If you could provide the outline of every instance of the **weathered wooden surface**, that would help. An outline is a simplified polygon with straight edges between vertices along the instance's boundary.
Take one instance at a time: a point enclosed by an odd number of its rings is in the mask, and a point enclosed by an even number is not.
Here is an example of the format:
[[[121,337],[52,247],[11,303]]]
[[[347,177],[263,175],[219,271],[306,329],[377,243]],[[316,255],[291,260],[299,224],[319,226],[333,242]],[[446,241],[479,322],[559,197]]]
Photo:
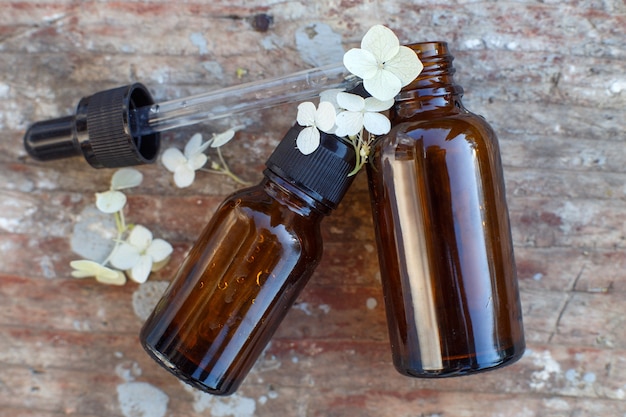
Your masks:
[[[312,2],[241,1],[144,2],[5,1],[0,4],[0,304],[0,417],[21,417],[74,415],[83,417],[176,416],[364,416],[557,417],[626,415],[626,232],[624,224],[626,199],[626,4],[621,0],[517,1],[320,1]],[[488,119],[500,136],[524,310],[528,352],[520,362],[502,370],[466,378],[426,381],[401,377],[391,366],[365,177],[361,174],[339,209],[324,223],[325,256],[313,279],[236,396],[221,399],[191,391],[159,368],[140,349],[137,334],[145,315],[218,203],[239,184],[203,173],[192,187],[178,191],[161,164],[141,168],[145,184],[129,193],[129,217],[175,245],[172,262],[143,286],[110,287],[69,277],[73,234],[94,201],[93,192],[107,190],[111,170],[93,170],[80,158],[41,164],[26,157],[21,142],[26,127],[34,121],[71,114],[80,96],[135,81],[145,82],[159,101],[337,61],[375,22],[389,25],[404,41],[447,40],[455,54],[458,80],[465,88],[465,105]],[[292,105],[246,117],[248,128],[224,149],[236,172],[248,181],[258,182],[264,159],[296,116]],[[208,133],[212,127],[201,126],[164,135],[164,148],[198,130]],[[274,19],[268,30],[253,24],[253,17],[263,12]]]

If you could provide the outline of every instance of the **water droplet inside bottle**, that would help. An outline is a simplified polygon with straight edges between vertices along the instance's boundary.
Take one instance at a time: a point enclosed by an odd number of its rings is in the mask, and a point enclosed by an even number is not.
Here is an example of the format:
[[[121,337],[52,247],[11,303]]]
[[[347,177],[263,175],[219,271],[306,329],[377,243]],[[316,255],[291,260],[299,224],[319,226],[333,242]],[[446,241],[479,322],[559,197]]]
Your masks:
[[[260,286],[264,283],[268,276],[268,274],[267,274],[262,271],[257,272],[256,281],[257,286]]]

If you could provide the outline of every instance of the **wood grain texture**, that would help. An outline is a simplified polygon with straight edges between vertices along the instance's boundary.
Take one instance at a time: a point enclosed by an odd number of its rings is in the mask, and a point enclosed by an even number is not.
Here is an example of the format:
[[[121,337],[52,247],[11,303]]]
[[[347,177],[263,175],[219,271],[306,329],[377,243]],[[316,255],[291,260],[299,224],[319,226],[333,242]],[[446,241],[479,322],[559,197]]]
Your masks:
[[[624,211],[626,201],[626,3],[620,0],[514,1],[423,0],[213,1],[17,1],[0,4],[0,383],[0,417],[258,416],[467,417],[562,417],[626,415],[626,235]],[[80,98],[100,90],[140,80],[160,101],[311,68],[311,56],[323,57],[330,45],[314,41],[327,28],[342,49],[354,48],[369,26],[378,23],[389,25],[406,42],[445,40],[451,45],[466,107],[488,119],[500,138],[528,346],[527,354],[517,363],[501,370],[464,378],[421,380],[403,377],[392,368],[366,179],[361,173],[336,212],[324,221],[325,255],[313,278],[237,394],[229,398],[210,397],[188,388],[161,369],[141,349],[137,336],[143,319],[221,200],[242,186],[224,177],[202,173],[192,187],[177,190],[161,164],[141,167],[144,184],[128,192],[127,220],[144,225],[175,246],[171,262],[142,286],[110,287],[70,277],[69,261],[78,258],[73,239],[94,201],[94,192],[107,190],[112,170],[92,170],[80,157],[44,163],[27,158],[21,141],[27,126],[36,121],[71,114]],[[265,159],[296,117],[293,104],[245,115],[239,120],[248,126],[223,150],[234,171],[251,183],[259,181]],[[208,136],[224,126],[204,124],[163,134],[163,147],[177,146],[197,130]],[[268,14],[274,22],[262,32],[252,24],[257,14]]]

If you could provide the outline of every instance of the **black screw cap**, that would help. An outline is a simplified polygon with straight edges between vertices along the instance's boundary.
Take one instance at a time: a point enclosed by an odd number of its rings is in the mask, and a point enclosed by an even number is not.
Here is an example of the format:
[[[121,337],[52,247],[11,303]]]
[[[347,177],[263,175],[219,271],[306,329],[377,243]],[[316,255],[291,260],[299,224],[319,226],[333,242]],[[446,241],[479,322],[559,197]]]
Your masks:
[[[158,132],[143,136],[134,135],[137,130],[134,124],[134,111],[142,107],[154,104],[154,100],[145,86],[139,83],[103,91],[81,99],[75,115],[35,123],[29,127],[24,137],[24,145],[29,155],[38,160],[45,161],[58,159],[82,154],[90,165],[96,168],[113,168],[151,163],[155,161],[158,155],[160,144],[160,136]]]
[[[290,129],[266,162],[267,169],[305,191],[308,195],[334,210],[344,196],[356,175],[348,175],[355,168],[356,158],[355,151],[353,146],[337,136],[320,132],[320,146],[311,154],[305,155],[296,148],[296,138],[303,127],[296,124]]]

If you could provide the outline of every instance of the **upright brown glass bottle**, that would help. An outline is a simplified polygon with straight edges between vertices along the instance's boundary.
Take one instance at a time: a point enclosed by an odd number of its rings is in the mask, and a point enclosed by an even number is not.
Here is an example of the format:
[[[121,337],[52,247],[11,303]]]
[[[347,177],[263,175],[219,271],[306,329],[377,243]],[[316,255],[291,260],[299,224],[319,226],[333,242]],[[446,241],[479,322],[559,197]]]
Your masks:
[[[401,91],[391,112],[392,131],[376,142],[368,171],[368,177],[394,365],[401,373],[416,377],[444,377],[486,370],[510,363],[521,357],[525,346],[513,250],[498,142],[493,131],[484,119],[467,111],[461,103],[462,87],[454,85],[452,59],[445,42],[431,42],[409,45],[424,63],[424,70],[416,80]]]
[[[264,180],[258,185],[235,193],[224,201],[193,247],[169,288],[143,327],[140,337],[144,347],[153,358],[172,373],[197,388],[213,394],[226,395],[233,393],[242,382],[313,272],[323,254],[319,222],[339,203],[352,181],[348,174],[355,165],[354,149],[334,136],[322,134],[321,146],[310,155],[303,155],[295,146],[296,137],[301,128],[297,126],[290,130],[267,161]]]

